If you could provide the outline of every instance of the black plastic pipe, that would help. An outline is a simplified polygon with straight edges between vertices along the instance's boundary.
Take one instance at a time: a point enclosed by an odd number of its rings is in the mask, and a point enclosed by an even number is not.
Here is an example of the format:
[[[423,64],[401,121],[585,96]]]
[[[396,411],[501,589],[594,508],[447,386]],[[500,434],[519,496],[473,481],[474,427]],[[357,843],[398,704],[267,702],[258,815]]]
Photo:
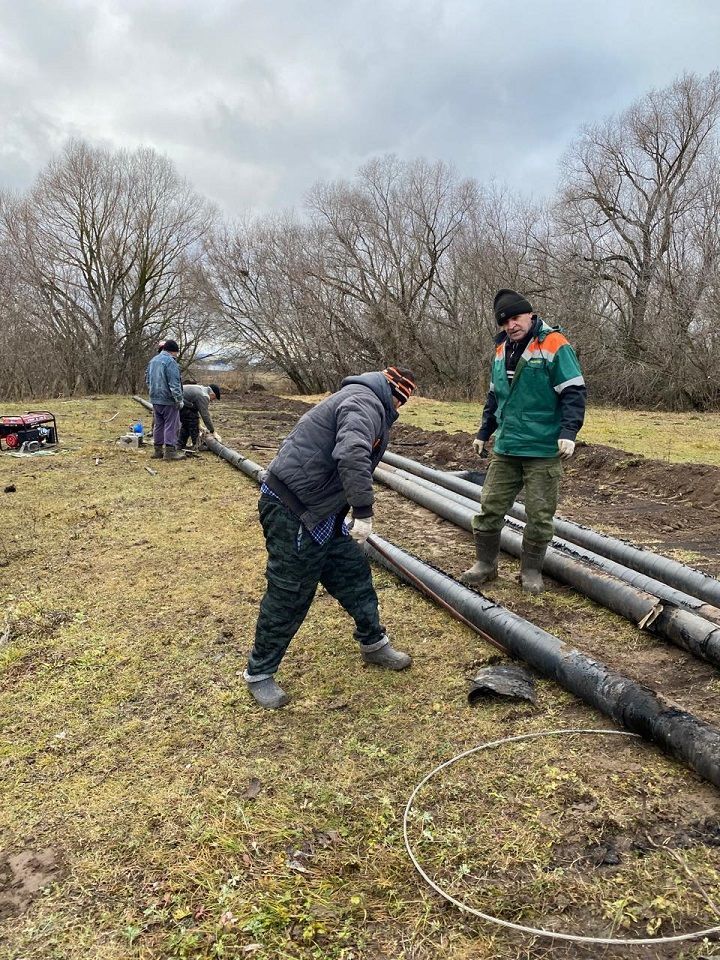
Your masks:
[[[367,554],[402,579],[403,575],[399,568],[403,567],[462,614],[468,620],[497,640],[512,654],[610,717],[625,728],[657,744],[673,756],[683,761],[714,785],[720,787],[720,730],[686,711],[640,683],[624,676],[601,662],[562,642],[556,637],[482,596],[381,538],[377,537],[386,556],[382,556],[369,545]]]
[[[720,667],[720,632],[701,618],[695,617],[687,611],[674,608],[663,608],[655,596],[639,590],[612,590],[612,581],[600,574],[595,576],[580,564],[549,550],[544,567],[555,579],[569,583],[590,598],[633,622],[641,628],[647,628],[700,658]],[[255,480],[260,483],[264,468],[212,437],[206,436],[205,441],[209,449]],[[514,533],[505,527],[501,540],[503,549],[515,556],[520,556],[522,539],[521,533]],[[462,513],[446,517],[466,529],[471,529]],[[151,405],[141,397],[133,398],[147,408],[152,409]],[[476,511],[472,508],[459,507],[472,514]]]
[[[687,593],[707,603],[720,607],[720,581],[678,561],[635,546],[617,538],[599,532],[565,519],[555,517],[555,531],[563,538]],[[384,462],[424,478],[470,498],[479,500],[481,487],[470,481],[427,466],[412,459],[387,451],[383,458]],[[524,506],[516,501],[508,515],[526,521]]]
[[[561,642],[558,638],[463,586],[445,574],[435,570],[376,535],[384,556],[367,544],[368,554],[394,573],[409,582],[400,571],[398,563],[450,604],[479,630],[487,633],[514,655],[630,730],[655,743],[675,757],[683,761],[716,786],[720,786],[720,731],[645,687]],[[265,469],[212,438],[205,438],[210,449],[259,484]]]
[[[552,578],[570,585],[587,597],[629,620],[642,629],[647,629],[700,658],[720,667],[720,627],[690,611],[671,606],[665,608],[656,595],[637,588],[601,570],[573,558],[563,551],[550,547],[547,552],[543,568]],[[420,485],[415,478],[380,467],[375,472],[376,478],[405,496],[466,530],[470,531],[472,518],[476,511]],[[501,534],[501,546],[504,551],[516,557],[521,556],[523,524],[508,517]]]
[[[704,602],[667,584],[591,551],[561,537],[555,536],[552,541],[553,547],[574,558],[582,560],[665,602],[690,610],[699,616],[716,624],[720,623],[720,609]],[[478,502],[439,484],[401,469],[389,466],[383,463],[377,470],[390,470],[422,487],[448,499],[477,513],[480,507]],[[505,522],[516,530],[521,530],[525,520],[515,519],[514,515],[508,515]],[[376,477],[382,481],[380,474],[376,472]]]
[[[203,441],[210,450],[253,479],[259,483],[266,469],[248,458],[244,457],[237,451],[221,443],[214,437],[204,433]],[[133,395],[133,399],[151,411],[153,405],[141,397]]]
[[[592,569],[550,548],[547,552],[543,569],[557,580],[570,584],[590,598],[614,611],[639,626],[644,627],[658,616],[662,606],[657,598],[634,588],[614,578]],[[446,498],[415,483],[414,479],[380,468],[375,471],[376,478],[408,498],[468,531],[472,530],[471,521],[476,511]],[[501,546],[504,551],[518,558],[522,552],[522,535],[505,525],[501,533]]]

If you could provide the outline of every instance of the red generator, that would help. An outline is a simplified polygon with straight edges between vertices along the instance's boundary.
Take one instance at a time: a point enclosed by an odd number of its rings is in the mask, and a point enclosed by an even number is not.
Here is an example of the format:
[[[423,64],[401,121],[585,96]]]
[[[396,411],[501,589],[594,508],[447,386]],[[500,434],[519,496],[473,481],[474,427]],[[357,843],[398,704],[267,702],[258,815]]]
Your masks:
[[[29,412],[19,416],[10,416],[0,417],[0,450],[19,450],[26,444],[25,450],[36,450],[43,446],[58,444],[58,436],[55,416],[48,412]]]

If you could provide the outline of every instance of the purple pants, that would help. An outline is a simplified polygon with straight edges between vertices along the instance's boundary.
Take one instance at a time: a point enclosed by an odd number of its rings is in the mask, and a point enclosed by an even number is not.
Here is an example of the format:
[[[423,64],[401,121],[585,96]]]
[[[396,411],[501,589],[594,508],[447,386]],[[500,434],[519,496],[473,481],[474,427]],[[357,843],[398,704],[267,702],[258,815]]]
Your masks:
[[[180,424],[180,410],[173,404],[153,404],[154,425],[153,430],[153,443],[159,445],[177,446]]]

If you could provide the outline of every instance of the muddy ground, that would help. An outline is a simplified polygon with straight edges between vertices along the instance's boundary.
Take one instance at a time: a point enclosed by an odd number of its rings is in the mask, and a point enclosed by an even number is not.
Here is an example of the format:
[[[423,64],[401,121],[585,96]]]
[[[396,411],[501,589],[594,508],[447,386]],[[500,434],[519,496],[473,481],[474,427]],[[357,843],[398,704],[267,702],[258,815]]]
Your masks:
[[[694,559],[697,565],[716,575],[720,573],[720,467],[703,464],[685,464],[649,459],[606,446],[585,444],[579,442],[574,459],[566,466],[559,511],[563,516],[660,551],[690,551],[705,555]],[[245,448],[256,452],[258,462],[268,462],[280,441],[307,407],[302,401],[286,399],[259,391],[232,395],[224,402],[217,418],[230,438],[245,442]],[[448,470],[483,469],[471,447],[472,435],[462,432],[428,431],[403,425],[401,420],[394,429],[389,449],[433,466]]]
[[[343,639],[350,626],[330,597],[321,592],[282,669],[293,702],[277,715],[254,710],[240,678],[262,588],[263,553],[252,484],[207,453],[185,466],[160,464],[115,446],[116,400],[66,401],[81,429],[60,455],[40,462],[4,461],[16,488],[4,508],[17,510],[0,563],[13,588],[0,629],[0,836],[0,960],[144,957],[276,956],[484,960],[698,960],[720,956],[720,944],[606,950],[510,936],[455,912],[417,880],[403,848],[400,827],[404,805],[420,774],[454,754],[502,736],[614,725],[550,681],[538,680],[538,704],[495,702],[469,707],[466,681],[498,653],[383,571],[375,577],[389,632],[416,657],[412,672],[398,676],[356,667]],[[720,796],[715,788],[640,740],[564,736],[538,746],[512,744],[453,767],[422,791],[411,821],[413,843],[433,876],[474,905],[514,921],[530,920],[570,932],[633,935],[679,933],[715,922],[720,870]],[[563,485],[562,514],[720,572],[716,506],[720,470],[645,460],[609,448],[580,446]],[[487,592],[498,602],[720,725],[720,680],[717,671],[558,584],[536,599],[519,592],[516,560],[503,556],[500,577]],[[384,488],[377,488],[376,531],[456,575],[472,562],[471,536]],[[227,443],[266,465],[307,404],[257,392],[225,395],[212,412]],[[469,435],[404,427],[400,418],[391,449],[445,469],[478,468]],[[177,596],[168,591],[168,569],[184,586]]]
[[[562,516],[688,562],[714,576],[720,575],[720,467],[700,464],[681,464],[643,458],[614,448],[580,443],[563,479],[559,511]],[[571,588],[550,582],[550,592],[536,599],[521,593],[517,586],[518,561],[504,555],[499,580],[485,593],[522,616],[669,697],[708,720],[720,724],[720,702],[717,670],[664,641],[634,629],[629,623],[587,601],[579,601]],[[383,536],[456,577],[474,561],[470,535],[388,489],[377,488],[376,528]],[[308,404],[258,391],[231,395],[217,409],[216,417],[223,440],[265,466],[270,462],[277,448]],[[463,432],[427,431],[400,423],[394,428],[389,449],[444,470],[483,469],[472,448],[472,435]],[[477,664],[467,664],[468,676]]]
[[[563,516],[692,563],[712,575],[720,575],[720,511],[717,505],[720,488],[720,467],[688,465],[645,459],[610,447],[580,444],[563,481],[560,510]],[[518,562],[504,555],[499,579],[485,593],[515,612],[716,725],[720,725],[720,685],[716,669],[575,594],[571,588],[549,581],[549,592],[535,599],[520,592],[517,581]],[[376,489],[376,530],[388,539],[456,577],[474,561],[470,535],[382,486]],[[218,419],[224,440],[263,465],[269,464],[280,442],[307,407],[302,402],[256,393],[230,397]],[[647,810],[640,837],[628,836],[614,828],[607,833],[583,813],[580,846],[556,849],[557,863],[590,878],[596,870],[612,872],[638,844],[658,843],[675,848],[674,832],[686,830],[685,816],[662,806],[656,811]],[[472,435],[425,430],[400,424],[394,429],[390,449],[444,470],[483,469],[472,449]],[[685,785],[682,809],[694,811],[690,830],[701,830],[705,850],[715,851],[720,820],[714,794],[698,779]],[[606,955],[597,948],[555,944],[536,948],[535,957],[590,958]],[[666,960],[682,955],[677,944],[665,947],[610,949],[613,956],[628,958],[651,957]],[[562,725],[587,726],[587,710],[580,702],[569,704]],[[635,775],[622,767],[620,744],[606,775],[623,780]],[[464,665],[467,679],[493,658],[480,652]],[[553,725],[541,706],[535,713],[539,727]],[[470,780],[459,780],[458,793],[466,797]],[[556,817],[563,818],[568,811],[561,803]],[[516,786],[509,784],[506,797],[514,797]],[[517,875],[519,899],[522,891],[521,871]],[[482,900],[482,883],[475,896]],[[477,784],[478,796],[486,791]]]

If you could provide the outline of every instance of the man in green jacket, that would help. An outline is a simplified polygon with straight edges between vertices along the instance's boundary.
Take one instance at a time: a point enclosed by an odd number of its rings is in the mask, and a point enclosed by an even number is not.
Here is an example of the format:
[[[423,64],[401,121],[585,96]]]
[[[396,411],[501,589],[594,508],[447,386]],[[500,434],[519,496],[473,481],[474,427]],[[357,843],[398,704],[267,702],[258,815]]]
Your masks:
[[[485,457],[487,442],[495,432],[495,442],[481,497],[481,511],[472,522],[477,562],[461,576],[465,583],[478,586],[497,578],[497,560],[505,514],[524,485],[527,516],[521,562],[521,583],[524,590],[537,595],[543,590],[542,567],[547,547],[553,535],[553,519],[557,505],[562,467],[560,462],[573,456],[576,437],[584,421],[586,387],[576,354],[559,328],[550,326],[534,313],[528,300],[513,290],[501,289],[494,299],[494,313],[501,332],[497,338],[489,390],[480,427],[473,445],[479,456]]]

